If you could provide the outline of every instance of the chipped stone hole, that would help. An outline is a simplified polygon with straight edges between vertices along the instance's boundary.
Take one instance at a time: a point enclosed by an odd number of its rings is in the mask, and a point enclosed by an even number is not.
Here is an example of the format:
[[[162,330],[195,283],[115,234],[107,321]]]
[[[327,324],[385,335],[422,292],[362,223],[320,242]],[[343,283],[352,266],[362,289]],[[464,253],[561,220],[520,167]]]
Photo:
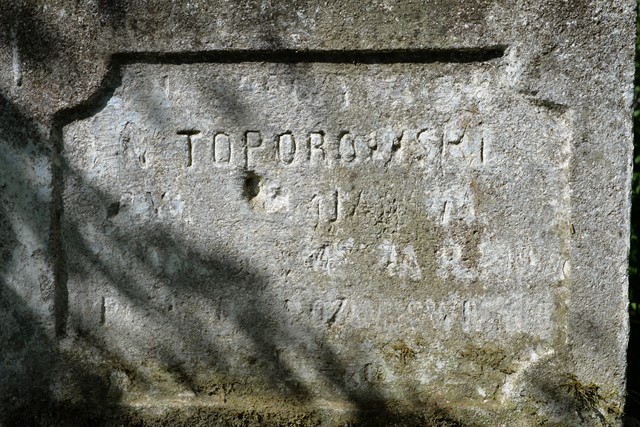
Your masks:
[[[120,202],[117,201],[112,203],[107,207],[107,218],[111,218],[115,216],[119,213],[121,207]]]
[[[262,184],[263,180],[262,176],[251,170],[247,171],[244,179],[243,190],[244,195],[247,200],[250,201],[254,200],[260,193],[260,188]]]

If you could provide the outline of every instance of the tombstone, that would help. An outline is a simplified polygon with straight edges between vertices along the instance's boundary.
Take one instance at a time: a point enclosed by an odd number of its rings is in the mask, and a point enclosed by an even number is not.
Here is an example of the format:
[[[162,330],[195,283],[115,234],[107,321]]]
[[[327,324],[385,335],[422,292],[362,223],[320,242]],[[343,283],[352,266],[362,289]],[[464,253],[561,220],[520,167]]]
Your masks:
[[[0,317],[23,311],[40,350],[18,354],[35,367],[54,356],[53,368],[40,379],[55,409],[37,410],[35,417],[79,413],[112,421],[179,422],[315,425],[394,423],[402,425],[620,425],[623,410],[627,335],[627,265],[632,144],[631,117],[635,4],[553,5],[531,0],[519,5],[495,2],[355,3],[244,6],[193,2],[185,6],[160,5],[154,11],[132,1],[82,8],[70,1],[19,19],[2,49],[11,60],[3,75],[3,110],[19,118],[4,127],[34,129],[28,144],[14,131],[2,137],[3,163],[14,168],[0,182],[12,191],[2,196],[2,223],[5,230],[3,284],[19,308],[3,308]],[[48,50],[38,47],[25,31],[40,20],[59,33]],[[5,369],[7,396],[13,380],[38,373]],[[26,396],[15,407],[36,407]]]

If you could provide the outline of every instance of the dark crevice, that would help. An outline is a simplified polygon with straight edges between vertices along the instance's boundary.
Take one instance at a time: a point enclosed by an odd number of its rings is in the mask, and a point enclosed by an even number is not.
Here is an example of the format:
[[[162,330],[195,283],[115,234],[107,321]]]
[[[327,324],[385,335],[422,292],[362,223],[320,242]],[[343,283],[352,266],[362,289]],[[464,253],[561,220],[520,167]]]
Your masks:
[[[107,218],[111,218],[119,214],[120,208],[120,204],[119,202],[115,202],[110,204],[107,208]]]
[[[53,161],[51,162],[52,174],[52,207],[50,241],[51,253],[55,255],[53,260],[54,286],[54,316],[55,332],[56,336],[60,337],[65,336],[68,311],[68,295],[67,282],[68,278],[65,264],[65,254],[63,240],[62,220],[63,212],[64,172],[62,164],[63,159],[62,146],[62,127],[54,127],[51,134],[51,141],[54,146]]]
[[[533,104],[537,106],[545,108],[551,111],[558,112],[556,113],[563,114],[569,110],[569,106],[562,104],[546,99],[542,99],[531,97],[526,98]]]
[[[176,64],[209,63],[263,62],[284,63],[334,63],[355,64],[432,63],[440,62],[451,63],[464,63],[483,62],[498,59],[504,56],[507,46],[503,45],[474,48],[424,49],[364,50],[299,50],[287,49],[265,50],[220,50],[193,52],[132,52],[115,54],[113,58],[116,63],[149,63]]]
[[[257,197],[260,191],[260,185],[262,178],[253,171],[248,171],[245,177],[243,189],[244,195],[247,200],[250,201]]]

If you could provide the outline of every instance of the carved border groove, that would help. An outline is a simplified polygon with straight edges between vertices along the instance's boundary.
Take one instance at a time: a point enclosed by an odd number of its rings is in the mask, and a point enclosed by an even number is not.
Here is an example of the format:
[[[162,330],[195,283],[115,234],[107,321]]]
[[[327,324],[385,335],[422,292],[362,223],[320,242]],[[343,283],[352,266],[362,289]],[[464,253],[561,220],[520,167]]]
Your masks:
[[[66,262],[62,229],[64,176],[64,160],[62,155],[63,145],[62,130],[65,125],[94,115],[105,106],[121,82],[123,65],[139,63],[146,64],[174,64],[263,62],[278,63],[392,64],[467,63],[485,62],[503,58],[508,45],[492,45],[472,48],[377,50],[298,50],[288,49],[266,50],[222,50],[179,52],[122,52],[113,54],[109,59],[107,70],[96,90],[83,101],[74,106],[58,111],[53,118],[51,130],[51,139],[54,149],[52,168],[52,201],[50,245],[55,248],[54,273],[54,318],[56,335],[60,337],[65,335],[68,311],[68,298]]]

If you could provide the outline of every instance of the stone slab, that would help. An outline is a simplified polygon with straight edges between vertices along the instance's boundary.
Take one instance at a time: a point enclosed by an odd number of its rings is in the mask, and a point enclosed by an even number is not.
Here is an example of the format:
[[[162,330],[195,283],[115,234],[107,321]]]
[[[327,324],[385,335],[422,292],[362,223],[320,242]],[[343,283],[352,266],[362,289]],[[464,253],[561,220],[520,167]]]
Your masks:
[[[375,419],[418,425],[456,422],[465,425],[593,425],[620,423],[627,339],[626,270],[630,174],[634,3],[583,2],[551,5],[533,0],[511,5],[496,1],[361,4],[357,2],[246,5],[196,1],[180,6],[171,3],[58,1],[45,5],[11,4],[15,19],[0,18],[0,75],[3,158],[2,226],[3,282],[12,284],[2,293],[5,345],[21,334],[30,337],[30,350],[9,351],[2,356],[2,407],[31,408],[42,425],[76,414],[113,420],[229,423],[238,418],[257,423],[366,424]],[[26,377],[37,377],[33,393],[14,393]],[[597,390],[592,400],[580,399],[583,390]]]

